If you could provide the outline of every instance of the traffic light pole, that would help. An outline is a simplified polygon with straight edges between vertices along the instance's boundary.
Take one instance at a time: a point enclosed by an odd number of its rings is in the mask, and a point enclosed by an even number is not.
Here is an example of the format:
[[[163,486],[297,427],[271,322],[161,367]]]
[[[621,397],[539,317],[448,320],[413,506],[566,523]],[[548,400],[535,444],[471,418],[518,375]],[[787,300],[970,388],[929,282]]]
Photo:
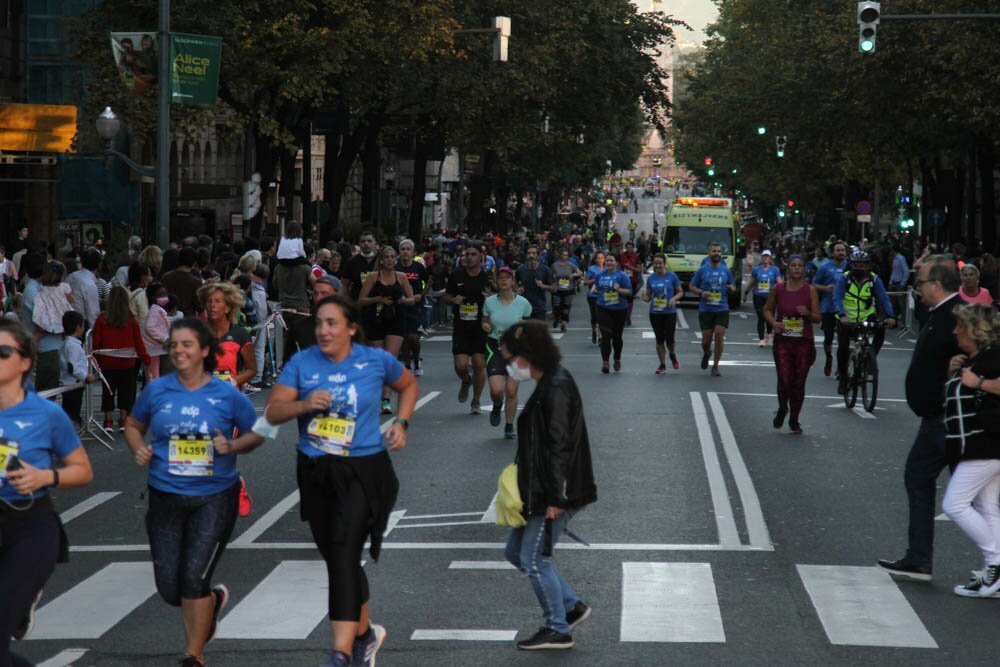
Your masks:
[[[169,248],[170,180],[169,170],[170,160],[170,110],[171,98],[170,29],[170,0],[159,0],[159,23],[158,98],[157,145],[155,166],[156,176],[155,214],[156,243],[161,249]]]
[[[953,13],[948,14],[912,14],[880,15],[881,21],[894,20],[971,20],[980,19],[995,20],[1000,19],[1000,14],[995,13],[989,14]]]

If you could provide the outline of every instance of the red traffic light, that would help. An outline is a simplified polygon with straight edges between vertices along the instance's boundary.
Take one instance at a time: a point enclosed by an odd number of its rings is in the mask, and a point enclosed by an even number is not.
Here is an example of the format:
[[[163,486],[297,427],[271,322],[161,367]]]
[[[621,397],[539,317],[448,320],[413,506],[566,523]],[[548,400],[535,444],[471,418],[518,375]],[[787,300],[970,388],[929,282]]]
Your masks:
[[[788,200],[787,205],[790,208],[794,207],[795,203],[793,200]]]
[[[712,158],[710,157],[706,157],[704,161],[705,165],[708,166],[712,165]]]

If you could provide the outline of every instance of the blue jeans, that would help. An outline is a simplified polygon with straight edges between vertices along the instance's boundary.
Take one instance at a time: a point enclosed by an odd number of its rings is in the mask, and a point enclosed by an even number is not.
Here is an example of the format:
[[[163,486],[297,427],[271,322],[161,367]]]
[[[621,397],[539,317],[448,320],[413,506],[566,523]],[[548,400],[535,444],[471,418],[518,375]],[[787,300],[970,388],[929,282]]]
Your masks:
[[[579,600],[572,586],[564,580],[551,561],[551,557],[542,556],[545,518],[541,516],[534,516],[527,519],[527,526],[512,529],[505,550],[505,556],[508,561],[529,577],[536,596],[542,608],[546,627],[561,633],[569,633],[570,629],[566,619],[566,611],[572,608]],[[552,521],[552,543],[554,547],[563,530],[572,516],[573,512],[567,511]]]
[[[904,476],[909,505],[909,519],[907,559],[917,565],[931,567],[933,562],[934,517],[936,495],[936,480],[947,464],[945,455],[946,441],[946,428],[941,417],[922,418],[918,432],[906,462]]]

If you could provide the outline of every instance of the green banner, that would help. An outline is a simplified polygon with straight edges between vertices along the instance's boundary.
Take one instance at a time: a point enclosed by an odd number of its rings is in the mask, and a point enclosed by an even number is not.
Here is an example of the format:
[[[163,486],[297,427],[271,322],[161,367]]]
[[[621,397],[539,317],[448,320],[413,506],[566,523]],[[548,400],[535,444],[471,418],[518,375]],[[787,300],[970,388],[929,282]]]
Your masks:
[[[212,106],[216,105],[219,74],[221,65],[221,55],[222,37],[217,37],[175,33],[170,33],[171,86],[171,102],[199,106]]]

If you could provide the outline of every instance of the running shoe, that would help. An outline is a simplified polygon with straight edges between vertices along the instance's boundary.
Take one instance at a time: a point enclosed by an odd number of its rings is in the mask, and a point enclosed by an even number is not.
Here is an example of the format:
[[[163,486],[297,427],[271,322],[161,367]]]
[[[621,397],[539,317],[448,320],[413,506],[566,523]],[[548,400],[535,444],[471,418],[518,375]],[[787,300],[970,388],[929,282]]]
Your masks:
[[[481,411],[481,406],[479,401],[474,399],[471,403],[470,408],[470,414],[481,414],[482,410]]]
[[[392,414],[391,402],[388,398],[383,398],[381,402],[381,414],[385,415]]]
[[[824,367],[824,375],[828,377],[832,374],[832,356],[827,355]]]
[[[327,658],[318,667],[351,667],[352,663],[352,656],[340,651],[334,651],[327,648]]]
[[[553,320],[552,327],[553,331],[554,330],[558,329],[559,325],[559,321],[557,320]]]
[[[113,432],[114,426],[113,421],[110,419],[105,419],[103,423],[103,427],[105,431]]]
[[[495,427],[499,426],[501,420],[501,416],[503,405],[503,403],[494,403],[490,413],[490,424]]]
[[[621,361],[620,359],[616,359],[615,361],[614,359],[614,371],[617,373],[621,371]]]
[[[245,517],[249,516],[252,510],[252,499],[247,490],[245,479],[240,475],[240,482],[241,486],[239,496],[238,512],[241,517]]]
[[[666,365],[664,364],[660,364],[657,369],[656,368],[655,374],[659,375],[663,375],[667,373]]]
[[[609,363],[606,361],[602,363],[601,373],[606,374],[610,373],[610,368]]]
[[[597,339],[597,334],[595,330],[593,333],[592,331],[592,344],[597,344],[598,340]]]
[[[591,607],[587,605],[582,601],[578,601],[573,607],[573,608],[566,612],[566,621],[569,625],[571,630],[575,629],[579,625],[586,621],[590,616],[592,611]]]
[[[717,377],[721,376],[718,366],[713,366],[711,372],[712,377]]]
[[[416,377],[420,377],[423,375],[422,358],[419,358],[413,361],[413,375]]]
[[[471,381],[467,382],[462,382],[460,388],[458,395],[458,402],[463,403],[468,399],[469,391],[472,385]]]
[[[573,647],[574,643],[571,634],[564,634],[543,626],[533,635],[530,638],[517,642],[517,648],[524,650],[555,649],[568,649]]]
[[[196,657],[191,655],[186,655],[180,663],[181,667],[205,667],[205,663],[200,660]]]
[[[787,411],[786,409],[782,408],[777,411],[773,420],[773,426],[775,429],[779,429],[783,426]]]
[[[12,638],[16,640],[23,640],[32,632],[35,621],[35,615],[37,606],[43,594],[43,590],[40,589],[36,595],[26,615],[12,633]]]
[[[356,638],[352,646],[351,665],[363,667],[374,667],[376,655],[387,636],[387,631],[383,626],[372,623],[369,628],[369,631],[360,637]]]
[[[505,429],[504,435],[505,439],[512,440],[516,438],[515,428],[513,424],[506,424]]]
[[[214,596],[214,603],[211,623],[208,636],[206,640],[206,644],[212,641],[217,632],[219,620],[222,612],[228,601],[230,596],[228,589],[224,584],[217,584],[210,589]]]
[[[121,418],[118,423],[118,431],[120,432],[124,432],[125,428],[126,419],[125,418]]]
[[[562,333],[566,333],[567,329],[567,327],[565,323],[562,323],[560,326],[560,332]]]
[[[701,363],[701,367],[703,370],[708,368],[708,365],[710,357],[710,353],[704,353],[702,357]]]
[[[798,435],[802,435],[803,431],[799,422],[790,420],[789,425],[791,434]]]
[[[673,355],[671,355],[671,359],[673,368],[676,370],[680,369],[680,367],[679,360]]]
[[[972,571],[972,576],[967,584],[961,585],[957,585],[953,588],[953,592],[957,595],[964,597],[974,597],[972,598],[982,597],[981,592],[985,586],[984,577],[984,571]],[[986,597],[1000,598],[1000,593],[995,593]]]
[[[760,339],[758,343],[758,347],[760,348],[764,348],[766,344],[764,339]]]
[[[243,393],[247,395],[252,395],[261,391],[261,388],[258,386],[256,386],[252,383],[246,383],[243,388]]]

